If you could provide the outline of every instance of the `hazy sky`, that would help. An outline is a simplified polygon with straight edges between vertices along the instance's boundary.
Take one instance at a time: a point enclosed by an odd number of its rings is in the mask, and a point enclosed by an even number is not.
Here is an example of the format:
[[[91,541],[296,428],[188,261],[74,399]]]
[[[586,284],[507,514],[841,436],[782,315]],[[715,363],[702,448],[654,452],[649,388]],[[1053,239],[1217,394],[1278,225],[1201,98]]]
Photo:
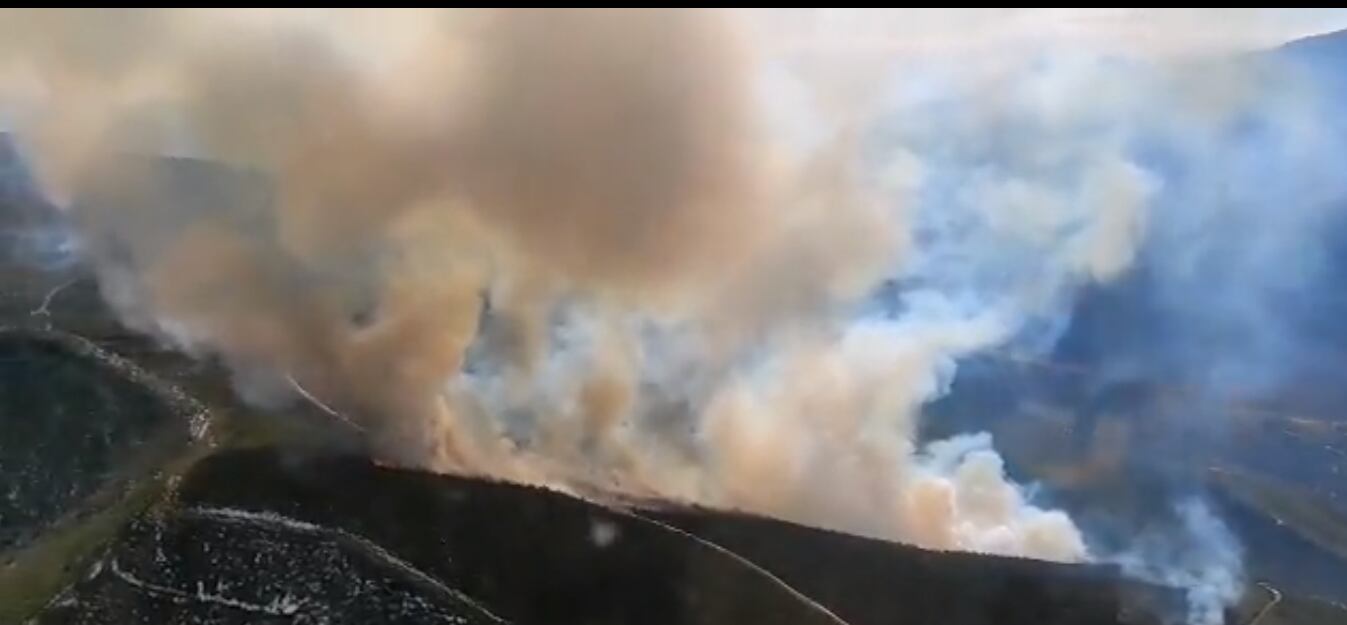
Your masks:
[[[919,50],[964,49],[1004,43],[1036,43],[1053,42],[1111,46],[1136,52],[1163,53],[1265,47],[1309,35],[1347,28],[1347,9],[1235,8],[1164,9],[1106,8],[940,8],[893,9],[803,8],[748,9],[749,21],[763,28],[772,38],[806,46],[874,47]],[[380,38],[380,46],[392,44],[433,23],[418,11],[366,9],[219,10],[221,19],[241,18],[258,23],[308,21],[362,36]]]
[[[1271,9],[1249,8],[1152,9],[1068,8],[1027,9],[1009,8],[973,9],[948,8],[926,9],[763,9],[755,13],[753,21],[769,25],[774,35],[808,46],[874,47],[925,52],[965,49],[1008,43],[1055,43],[1101,47],[1143,54],[1167,54],[1267,47],[1300,37],[1347,28],[1347,9]]]

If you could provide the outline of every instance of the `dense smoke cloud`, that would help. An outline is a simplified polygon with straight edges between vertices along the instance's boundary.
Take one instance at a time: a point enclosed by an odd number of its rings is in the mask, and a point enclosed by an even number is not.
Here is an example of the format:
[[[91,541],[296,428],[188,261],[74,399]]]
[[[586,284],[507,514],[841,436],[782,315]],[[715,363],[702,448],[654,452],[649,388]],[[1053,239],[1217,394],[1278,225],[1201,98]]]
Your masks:
[[[890,218],[855,196],[848,163],[778,152],[757,120],[749,62],[723,17],[700,12],[469,12],[421,16],[440,24],[411,51],[377,63],[360,57],[364,48],[335,38],[345,19],[267,22],[192,12],[39,13],[14,13],[10,72],[34,81],[42,110],[22,126],[48,188],[69,197],[110,296],[134,325],[166,334],[186,348],[218,353],[240,367],[287,371],[382,430],[419,429],[445,417],[441,388],[459,368],[486,292],[500,321],[513,327],[515,365],[526,370],[534,364],[551,302],[565,295],[671,322],[695,319],[731,338],[860,291],[892,253]],[[201,206],[182,207],[172,195],[156,198],[155,164],[135,154],[183,150],[265,175],[240,196],[202,194]]]

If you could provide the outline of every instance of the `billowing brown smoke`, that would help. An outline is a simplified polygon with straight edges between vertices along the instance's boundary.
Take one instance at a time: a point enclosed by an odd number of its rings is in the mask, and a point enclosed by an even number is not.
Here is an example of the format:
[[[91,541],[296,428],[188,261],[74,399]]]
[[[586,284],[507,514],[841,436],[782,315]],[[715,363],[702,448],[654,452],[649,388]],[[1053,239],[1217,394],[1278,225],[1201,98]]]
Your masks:
[[[767,142],[754,102],[751,62],[724,16],[701,11],[528,11],[427,13],[439,27],[387,67],[362,66],[364,49],[332,37],[351,14],[322,21],[225,19],[214,14],[164,11],[75,13],[34,11],[9,16],[11,68],[28,69],[43,80],[49,112],[31,126],[42,172],[51,187],[82,195],[76,207],[92,252],[104,259],[105,287],[136,325],[164,332],[189,347],[218,353],[237,366],[289,373],[393,440],[385,450],[418,459],[423,424],[444,421],[441,387],[461,367],[463,352],[474,336],[483,293],[495,289],[495,314],[516,327],[515,360],[526,369],[542,348],[547,303],[567,293],[672,319],[698,319],[739,335],[784,310],[812,306],[847,273],[875,271],[888,252],[879,212],[855,210],[847,170],[818,172],[803,186]],[[171,151],[173,141],[189,143],[191,153],[268,174],[274,185],[267,197],[231,198],[198,214],[154,203],[151,164],[133,154]],[[631,392],[599,380],[586,395],[602,405]]]
[[[874,202],[874,188],[858,174],[856,123],[831,102],[808,147],[784,140],[764,110],[759,67],[728,14],[691,10],[379,12],[8,12],[0,29],[0,68],[26,137],[49,189],[68,198],[108,297],[131,325],[232,365],[250,395],[309,393],[367,428],[379,454],[415,465],[555,483],[611,484],[625,491],[701,500],[932,545],[1072,559],[1086,556],[1079,535],[1066,517],[1026,506],[990,451],[943,462],[916,456],[916,408],[935,393],[943,360],[1000,339],[1006,329],[987,319],[930,327],[840,329],[826,320],[873,286],[901,257],[907,241],[900,210]],[[237,181],[212,187],[198,160],[177,160],[168,181],[154,155],[178,152],[231,165]],[[499,367],[488,374],[464,372],[473,349]],[[764,352],[767,374],[738,365]]]

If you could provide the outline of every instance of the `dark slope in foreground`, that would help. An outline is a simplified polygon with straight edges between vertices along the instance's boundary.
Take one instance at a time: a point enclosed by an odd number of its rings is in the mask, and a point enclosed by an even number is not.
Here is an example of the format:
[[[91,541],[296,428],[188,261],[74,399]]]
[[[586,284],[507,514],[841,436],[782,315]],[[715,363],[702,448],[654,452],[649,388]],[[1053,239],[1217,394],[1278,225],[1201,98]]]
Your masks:
[[[39,623],[222,623],[287,622],[368,623],[485,623],[498,619],[512,623],[641,624],[743,623],[820,624],[1060,625],[1158,622],[1145,603],[1130,599],[1110,570],[961,554],[936,553],[759,519],[708,512],[661,513],[658,518],[604,507],[541,489],[377,467],[360,458],[256,450],[225,452],[204,460],[184,478],[170,506],[133,523],[88,577],[50,608]]]
[[[763,566],[806,594],[828,606],[849,623],[890,623],[899,615],[904,623],[1041,623],[1154,623],[1158,614],[1176,615],[1183,609],[1179,594],[1121,579],[1117,570],[1106,566],[1071,565],[957,552],[938,552],[741,515],[687,511],[651,512],[652,516],[726,548]]]

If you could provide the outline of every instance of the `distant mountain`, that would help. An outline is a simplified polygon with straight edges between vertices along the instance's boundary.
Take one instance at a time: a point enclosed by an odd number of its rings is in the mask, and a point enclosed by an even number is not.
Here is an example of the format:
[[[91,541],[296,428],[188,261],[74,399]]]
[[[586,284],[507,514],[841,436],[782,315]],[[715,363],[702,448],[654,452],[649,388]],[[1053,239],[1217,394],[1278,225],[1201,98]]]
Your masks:
[[[1322,77],[1327,80],[1347,80],[1347,29],[1291,41],[1272,51],[1272,54],[1281,55],[1308,64],[1321,71],[1325,72]]]
[[[1324,509],[1347,510],[1347,348],[1347,30],[1304,39],[1238,59],[1270,70],[1259,74],[1267,101],[1209,138],[1220,148],[1188,151],[1185,137],[1164,137],[1138,151],[1138,160],[1162,179],[1151,209],[1148,238],[1131,271],[1111,283],[1087,287],[1077,294],[1066,330],[1047,353],[983,354],[962,363],[949,395],[935,403],[923,425],[931,438],[980,428],[992,431],[1013,475],[1048,485],[1047,491],[1099,540],[1125,540],[1163,515],[1177,497],[1221,491],[1211,480],[1210,467],[1239,467],[1307,489]],[[1326,581],[1343,578],[1346,562],[1312,552],[1285,528],[1296,520],[1271,506],[1259,515],[1227,516],[1249,553],[1250,572],[1304,592],[1347,597],[1347,585]]]
[[[0,228],[31,224],[51,218],[50,205],[42,198],[27,163],[23,158],[15,138],[8,133],[0,132]]]
[[[1285,156],[1277,142],[1286,140],[1265,128],[1259,119],[1245,120],[1224,139],[1230,152],[1249,154],[1243,161],[1232,157],[1229,178],[1210,180],[1211,186],[1228,186],[1213,215],[1217,223],[1201,224],[1203,231],[1217,230],[1206,248],[1191,250],[1183,260],[1189,276],[1178,278],[1175,260],[1143,254],[1133,271],[1116,282],[1086,289],[1077,301],[1070,326],[1058,343],[1050,359],[1108,371],[1109,376],[1207,388],[1214,391],[1283,400],[1291,383],[1300,409],[1333,414],[1338,406],[1347,405],[1347,183],[1347,123],[1347,30],[1295,41],[1249,57],[1250,62],[1272,61],[1307,72],[1319,96],[1313,122],[1317,154]],[[1154,222],[1169,218],[1162,211],[1184,210],[1187,197],[1163,188]],[[1268,226],[1283,227],[1287,211],[1297,211],[1303,221],[1272,232]],[[1169,172],[1162,163],[1158,170],[1174,177],[1171,187],[1184,187],[1183,171]],[[1318,175],[1297,172],[1305,164],[1292,158],[1323,168]],[[1340,167],[1344,176],[1324,175]],[[1266,263],[1257,258],[1258,254],[1273,255]],[[1224,163],[1210,164],[1219,174]],[[1242,179],[1253,168],[1253,179]]]

